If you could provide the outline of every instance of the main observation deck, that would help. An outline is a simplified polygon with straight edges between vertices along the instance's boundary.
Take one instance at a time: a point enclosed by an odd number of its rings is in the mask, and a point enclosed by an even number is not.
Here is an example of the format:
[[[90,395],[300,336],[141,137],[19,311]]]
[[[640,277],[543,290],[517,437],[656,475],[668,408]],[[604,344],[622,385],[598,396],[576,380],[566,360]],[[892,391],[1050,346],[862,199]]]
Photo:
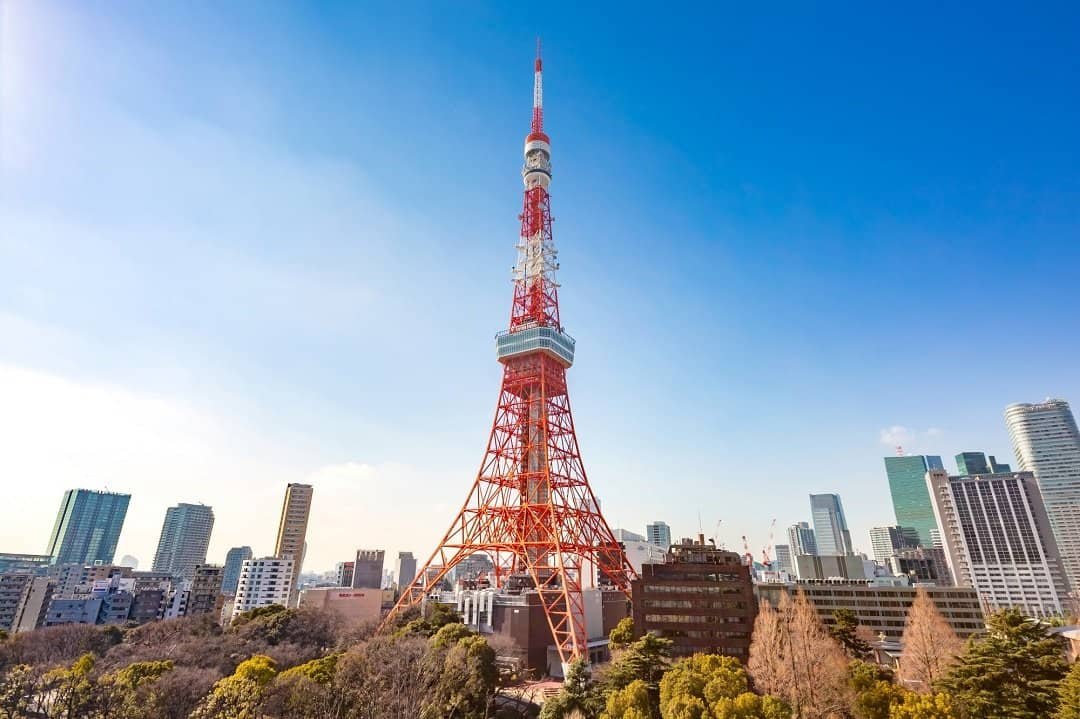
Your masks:
[[[511,330],[506,330],[496,335],[497,360],[504,363],[513,357],[536,352],[542,352],[557,360],[568,368],[573,364],[576,341],[568,335],[556,328],[533,325]]]

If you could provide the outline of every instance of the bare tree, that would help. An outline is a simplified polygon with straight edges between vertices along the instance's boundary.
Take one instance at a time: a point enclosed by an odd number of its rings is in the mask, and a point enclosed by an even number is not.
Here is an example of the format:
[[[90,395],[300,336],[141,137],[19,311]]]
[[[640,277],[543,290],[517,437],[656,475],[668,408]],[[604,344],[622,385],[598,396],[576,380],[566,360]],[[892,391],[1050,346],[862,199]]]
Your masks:
[[[836,716],[843,716],[849,704],[849,690],[846,675],[847,659],[839,643],[830,636],[809,600],[800,590],[794,599],[783,593],[776,609],[763,606],[755,625],[749,668],[758,691],[780,697],[791,705],[800,719],[825,719]]]
[[[902,684],[918,692],[930,692],[934,682],[941,678],[956,661],[956,657],[963,651],[963,645],[953,629],[940,613],[925,589],[919,586],[914,601],[907,615],[901,642],[903,650],[899,668],[899,678]]]
[[[756,689],[761,693],[778,696],[788,696],[793,679],[793,672],[789,660],[784,615],[790,613],[790,599],[785,591],[781,596],[779,610],[773,608],[768,600],[762,599],[753,629],[748,665],[748,669]]]

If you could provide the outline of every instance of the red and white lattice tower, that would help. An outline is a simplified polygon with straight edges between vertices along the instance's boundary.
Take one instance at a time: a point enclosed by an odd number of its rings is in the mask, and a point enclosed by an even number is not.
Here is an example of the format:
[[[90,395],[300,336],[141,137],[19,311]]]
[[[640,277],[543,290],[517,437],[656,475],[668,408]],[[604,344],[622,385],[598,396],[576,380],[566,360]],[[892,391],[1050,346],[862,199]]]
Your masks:
[[[548,188],[551,180],[550,139],[543,131],[542,66],[538,48],[535,70],[532,124],[524,146],[524,199],[509,328],[496,336],[497,358],[503,366],[503,380],[488,445],[477,477],[464,504],[435,551],[403,593],[387,621],[403,608],[419,603],[464,559],[476,553],[486,554],[495,566],[491,582],[496,587],[521,586],[538,593],[562,662],[588,658],[583,588],[608,585],[629,594],[630,582],[636,575],[600,510],[582,464],[567,391],[566,372],[574,360],[575,341],[563,331],[558,304],[557,255],[553,240]]]

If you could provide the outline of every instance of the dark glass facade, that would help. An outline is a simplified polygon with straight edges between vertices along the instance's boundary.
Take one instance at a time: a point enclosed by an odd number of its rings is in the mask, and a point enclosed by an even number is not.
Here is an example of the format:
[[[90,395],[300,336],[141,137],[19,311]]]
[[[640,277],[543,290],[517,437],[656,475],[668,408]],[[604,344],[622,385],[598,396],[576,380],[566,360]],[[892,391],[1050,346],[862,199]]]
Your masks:
[[[112,564],[116,547],[124,522],[131,495],[80,489],[65,492],[54,526],[47,551],[52,558],[52,564]]]

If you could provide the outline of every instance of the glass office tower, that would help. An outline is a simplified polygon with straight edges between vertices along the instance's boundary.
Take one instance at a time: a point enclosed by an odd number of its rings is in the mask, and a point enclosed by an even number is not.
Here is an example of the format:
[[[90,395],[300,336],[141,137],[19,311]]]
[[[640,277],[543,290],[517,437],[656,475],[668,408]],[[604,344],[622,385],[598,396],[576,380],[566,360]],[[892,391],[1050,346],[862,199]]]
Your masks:
[[[47,550],[53,564],[112,564],[130,500],[131,495],[82,489],[65,491],[52,532]]]
[[[937,524],[927,484],[926,473],[932,469],[944,469],[940,456],[907,455],[883,458],[884,459],[897,525],[915,528],[921,546],[933,546],[932,535],[937,535]]]

